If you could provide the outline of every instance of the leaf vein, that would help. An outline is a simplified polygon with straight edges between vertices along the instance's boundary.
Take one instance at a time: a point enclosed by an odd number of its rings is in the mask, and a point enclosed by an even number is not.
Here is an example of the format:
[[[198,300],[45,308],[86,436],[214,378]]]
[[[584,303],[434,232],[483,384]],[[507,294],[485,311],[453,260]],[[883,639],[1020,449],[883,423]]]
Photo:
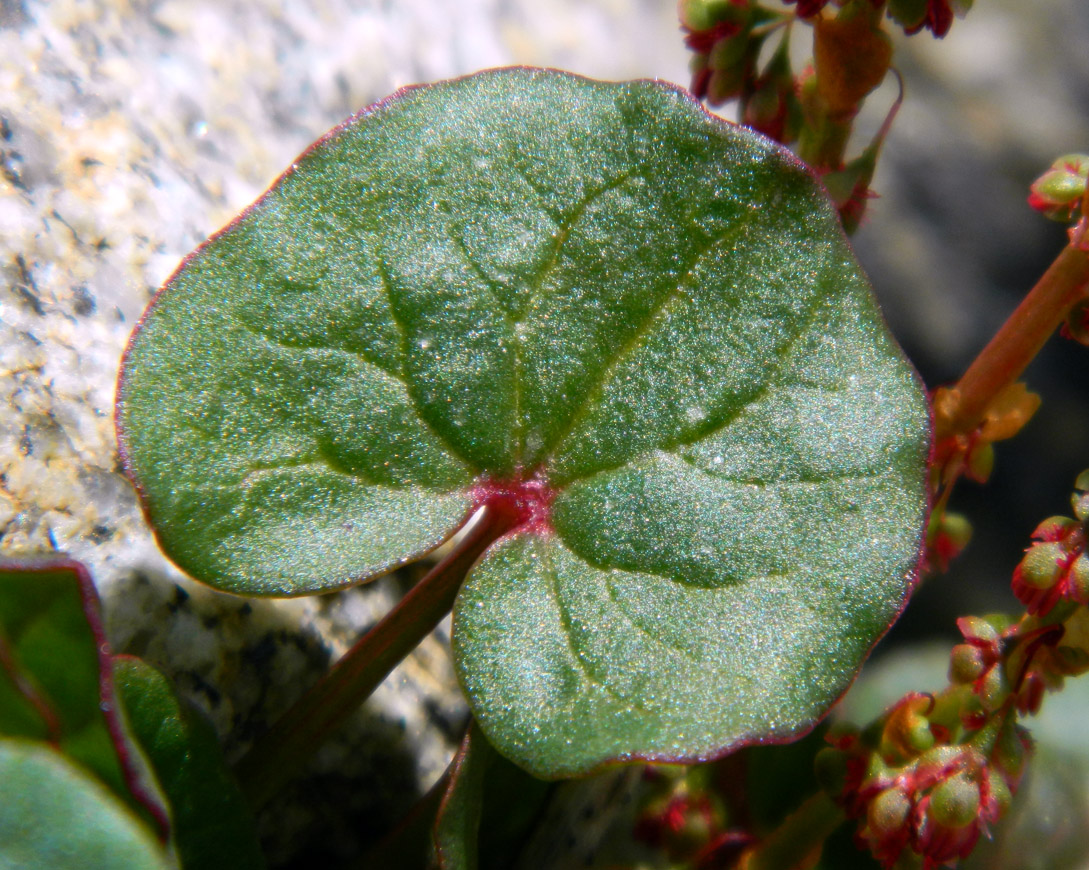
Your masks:
[[[574,637],[574,627],[569,613],[563,602],[556,570],[547,547],[541,547],[543,569],[547,579],[549,596],[555,605],[560,619],[561,631],[568,649],[584,679],[591,685],[599,688],[622,704],[627,704],[628,700],[622,697],[599,676],[594,671],[581,655]]]
[[[681,294],[701,260],[719,246],[744,232],[755,219],[751,213],[742,222],[731,227],[695,254],[685,270],[682,278],[651,309],[626,341],[618,343],[600,368],[600,374],[594,383],[582,389],[586,398],[572,413],[567,422],[552,439],[548,459],[552,460],[565,441],[575,430],[578,424],[591,412],[615,369],[626,355],[635,350],[642,340],[646,338],[654,323]]]
[[[735,422],[747,411],[770,395],[774,389],[784,386],[780,381],[784,363],[800,340],[809,334],[822,306],[832,294],[832,288],[830,284],[824,287],[822,292],[815,293],[804,310],[801,328],[775,351],[772,368],[763,384],[752,396],[748,398],[731,414],[727,414],[722,421],[712,424],[710,428],[698,430],[694,437],[681,437],[671,444],[663,445],[662,450],[670,453],[698,442],[727,428]]]
[[[259,328],[243,323],[243,328],[255,336],[264,340],[272,345],[286,350],[321,351],[358,358],[405,385],[405,379],[402,373],[378,362],[362,351],[351,350],[333,345],[316,342],[297,342],[289,341],[277,336],[268,334]]]
[[[647,628],[627,610],[618,595],[610,575],[606,575],[604,584],[610,598],[623,618],[637,631],[653,642],[672,650],[686,660],[695,664],[702,664],[701,660],[679,644],[671,641],[663,636],[656,635]]]
[[[482,469],[427,418],[416,393],[414,382],[406,375],[397,375],[396,377],[403,385],[421,423],[451,454],[475,472],[479,473]],[[390,318],[401,336],[402,342],[402,354],[406,361],[408,357],[408,328],[398,316],[393,296],[392,285],[386,266],[380,257],[375,256],[375,263],[390,312]]]
[[[740,418],[743,414],[770,394],[773,389],[782,386],[778,381],[784,361],[799,340],[808,334],[823,304],[832,293],[832,287],[826,287],[822,293],[815,294],[805,310],[803,326],[775,353],[775,362],[766,380],[756,392],[742,403],[734,412],[717,421],[711,421],[689,436],[683,436],[653,448],[658,451],[675,455],[680,449],[691,446],[726,429]],[[625,467],[637,457],[631,457],[614,465],[598,468],[580,477],[572,478],[570,482],[587,479]],[[596,387],[603,388],[603,379]],[[587,407],[590,403],[588,399],[582,408]],[[574,427],[569,426],[565,436]]]
[[[559,262],[563,249],[570,237],[571,231],[592,204],[606,194],[617,189],[636,175],[635,169],[619,175],[602,185],[589,191],[578,201],[567,215],[557,222],[557,229],[553,236],[553,244],[550,252],[543,260],[537,272],[533,277],[527,297],[527,304],[533,301],[541,291],[548,276],[555,268]],[[519,169],[532,188],[536,189],[523,170]]]
[[[322,451],[316,456],[289,457],[279,460],[265,462],[249,463],[238,484],[247,489],[252,486],[255,478],[264,474],[296,469],[303,469],[316,466],[323,467],[329,471],[351,477],[369,485],[377,485],[375,481],[360,471],[348,469],[328,456]]]
[[[865,471],[850,471],[838,472],[823,476],[812,474],[803,474],[797,477],[773,479],[755,478],[738,478],[718,473],[699,464],[695,458],[683,453],[669,451],[667,453],[712,480],[743,486],[755,486],[761,488],[783,485],[788,486],[797,485],[812,486],[845,481],[868,481],[887,475],[889,469],[872,469]]]
[[[514,426],[515,464],[520,466],[524,453],[524,427],[521,416],[522,384],[521,343],[517,333],[517,324],[514,316],[503,303],[496,291],[497,282],[491,278],[471,255],[460,233],[452,233],[452,239],[470,268],[487,287],[489,295],[495,304],[503,313],[508,332],[508,339],[513,357],[514,376],[512,389],[513,393],[512,397]]]

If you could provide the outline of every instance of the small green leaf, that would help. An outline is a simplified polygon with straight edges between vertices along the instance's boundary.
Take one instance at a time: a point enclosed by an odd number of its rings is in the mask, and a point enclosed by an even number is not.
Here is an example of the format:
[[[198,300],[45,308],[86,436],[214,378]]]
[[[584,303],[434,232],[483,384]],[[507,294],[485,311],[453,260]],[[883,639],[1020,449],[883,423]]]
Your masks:
[[[214,728],[196,710],[184,705],[178,700],[166,678],[150,665],[132,657],[119,657],[114,660],[114,678],[134,736],[148,757],[170,803],[172,812],[172,834],[184,870],[212,870],[223,867],[241,870],[264,867],[253,820],[237,784],[225,765]]]
[[[479,837],[484,793],[485,776],[489,767],[498,756],[473,722],[450,765],[447,786],[436,815],[433,837],[440,870],[478,870]]]
[[[133,809],[165,831],[167,813],[143,759],[129,742],[125,724],[118,712],[97,596],[91,579],[81,564],[53,558],[38,562],[14,562],[0,559],[0,735],[48,741],[95,774]]]
[[[152,834],[102,782],[48,744],[21,738],[0,738],[0,781],[3,785],[3,797],[0,801],[0,867],[63,870],[169,870],[173,865]]]
[[[601,83],[549,71],[499,70],[403,92],[367,110],[317,143],[246,213],[192,255],[158,296],[129,346],[120,387],[119,437],[163,547],[188,572],[223,589],[260,594],[300,594],[343,586],[415,557],[449,536],[474,507],[514,494],[527,522],[495,545],[469,575],[455,606],[453,642],[459,676],[483,731],[500,752],[540,776],[566,776],[625,759],[689,760],[714,756],[748,742],[786,740],[810,728],[845,689],[872,645],[901,611],[915,576],[924,513],[928,410],[918,383],[886,329],[823,189],[794,157],[766,139],[706,114],[689,96],[660,82]]]
[[[433,837],[439,870],[498,870],[515,865],[535,821],[551,790],[551,784],[532,777],[495,752],[474,721],[470,726],[448,771],[448,782],[436,815]]]

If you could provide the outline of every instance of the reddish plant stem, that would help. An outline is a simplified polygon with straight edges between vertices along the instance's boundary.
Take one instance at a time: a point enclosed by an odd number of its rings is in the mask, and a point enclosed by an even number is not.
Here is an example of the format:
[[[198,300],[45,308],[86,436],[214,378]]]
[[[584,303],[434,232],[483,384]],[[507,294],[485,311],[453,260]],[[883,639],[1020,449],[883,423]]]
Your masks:
[[[1029,633],[1027,637],[1022,640],[1024,648],[1022,658],[1013,681],[1013,689],[1016,693],[1021,690],[1027,675],[1033,663],[1034,658],[1042,647],[1056,647],[1065,633],[1065,627],[1061,624],[1053,624],[1043,626]],[[1008,661],[1011,656],[1006,656]]]
[[[518,523],[520,517],[501,504],[487,504],[466,536],[376,625],[359,640],[314,687],[301,697],[253,746],[236,767],[238,779],[255,809],[263,805],[303,767],[322,742],[355,711],[402,659],[406,657],[451,609],[464,577],[486,548]]]
[[[1089,252],[1071,244],[1064,249],[971,365],[952,390],[952,404],[937,411],[935,440],[953,435],[970,432],[979,425],[995,398],[1019,377],[1074,306],[1086,296],[1089,289]]]
[[[801,870],[812,865],[819,855],[825,841],[845,819],[845,814],[824,792],[818,792],[807,800],[764,840],[744,853],[739,864],[739,870]]]

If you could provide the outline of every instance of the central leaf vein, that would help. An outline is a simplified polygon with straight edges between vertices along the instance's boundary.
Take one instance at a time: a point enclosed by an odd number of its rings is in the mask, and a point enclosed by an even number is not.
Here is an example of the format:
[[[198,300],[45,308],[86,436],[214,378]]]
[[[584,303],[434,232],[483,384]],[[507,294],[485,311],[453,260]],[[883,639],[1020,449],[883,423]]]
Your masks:
[[[415,382],[406,376],[397,376],[403,385],[421,424],[454,456],[475,472],[479,473],[482,469],[441,431],[426,416],[417,395]],[[409,342],[408,329],[398,315],[392,285],[387,268],[381,257],[375,255],[375,267],[381,281],[383,290],[387,300],[391,320],[401,336],[402,356],[407,360]]]
[[[461,234],[455,231],[449,235],[469,267],[478,277],[487,289],[490,297],[496,308],[503,312],[504,322],[507,329],[506,343],[513,356],[512,363],[514,374],[512,381],[513,431],[514,457],[516,466],[520,466],[524,452],[524,427],[521,411],[522,376],[521,343],[517,333],[517,323],[514,316],[503,302],[496,290],[498,282],[490,277],[470,253]]]
[[[609,686],[604,678],[595,673],[590,664],[584,657],[575,638],[575,628],[569,612],[563,601],[563,597],[559,587],[559,579],[547,545],[538,546],[544,572],[548,582],[549,596],[555,605],[560,619],[561,632],[569,651],[584,679],[591,685],[599,688],[622,704],[627,704],[629,700],[620,696],[613,688]]]
[[[593,383],[583,388],[585,400],[573,410],[566,423],[551,440],[549,461],[559,452],[565,440],[575,431],[578,424],[591,413],[615,369],[626,356],[636,350],[651,330],[655,322],[667,311],[670,304],[680,297],[699,263],[715,249],[745,232],[756,218],[756,213],[750,212],[744,219],[711,241],[693,256],[679,281],[663,295],[661,299],[650,309],[626,341],[619,342],[600,367],[600,374]]]

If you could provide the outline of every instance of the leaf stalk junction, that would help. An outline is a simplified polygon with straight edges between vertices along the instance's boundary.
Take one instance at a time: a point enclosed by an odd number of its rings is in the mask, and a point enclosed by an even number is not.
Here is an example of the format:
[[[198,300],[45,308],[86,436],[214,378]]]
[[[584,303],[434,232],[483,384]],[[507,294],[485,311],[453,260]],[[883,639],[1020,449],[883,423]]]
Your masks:
[[[252,746],[235,767],[240,783],[255,808],[266,804],[307,762],[326,737],[342,724],[412,650],[425,638],[450,611],[465,576],[490,545],[510,532],[548,533],[552,493],[546,482],[538,476],[518,476],[504,480],[482,479],[473,489],[474,505],[448,553],[368,632]]]

